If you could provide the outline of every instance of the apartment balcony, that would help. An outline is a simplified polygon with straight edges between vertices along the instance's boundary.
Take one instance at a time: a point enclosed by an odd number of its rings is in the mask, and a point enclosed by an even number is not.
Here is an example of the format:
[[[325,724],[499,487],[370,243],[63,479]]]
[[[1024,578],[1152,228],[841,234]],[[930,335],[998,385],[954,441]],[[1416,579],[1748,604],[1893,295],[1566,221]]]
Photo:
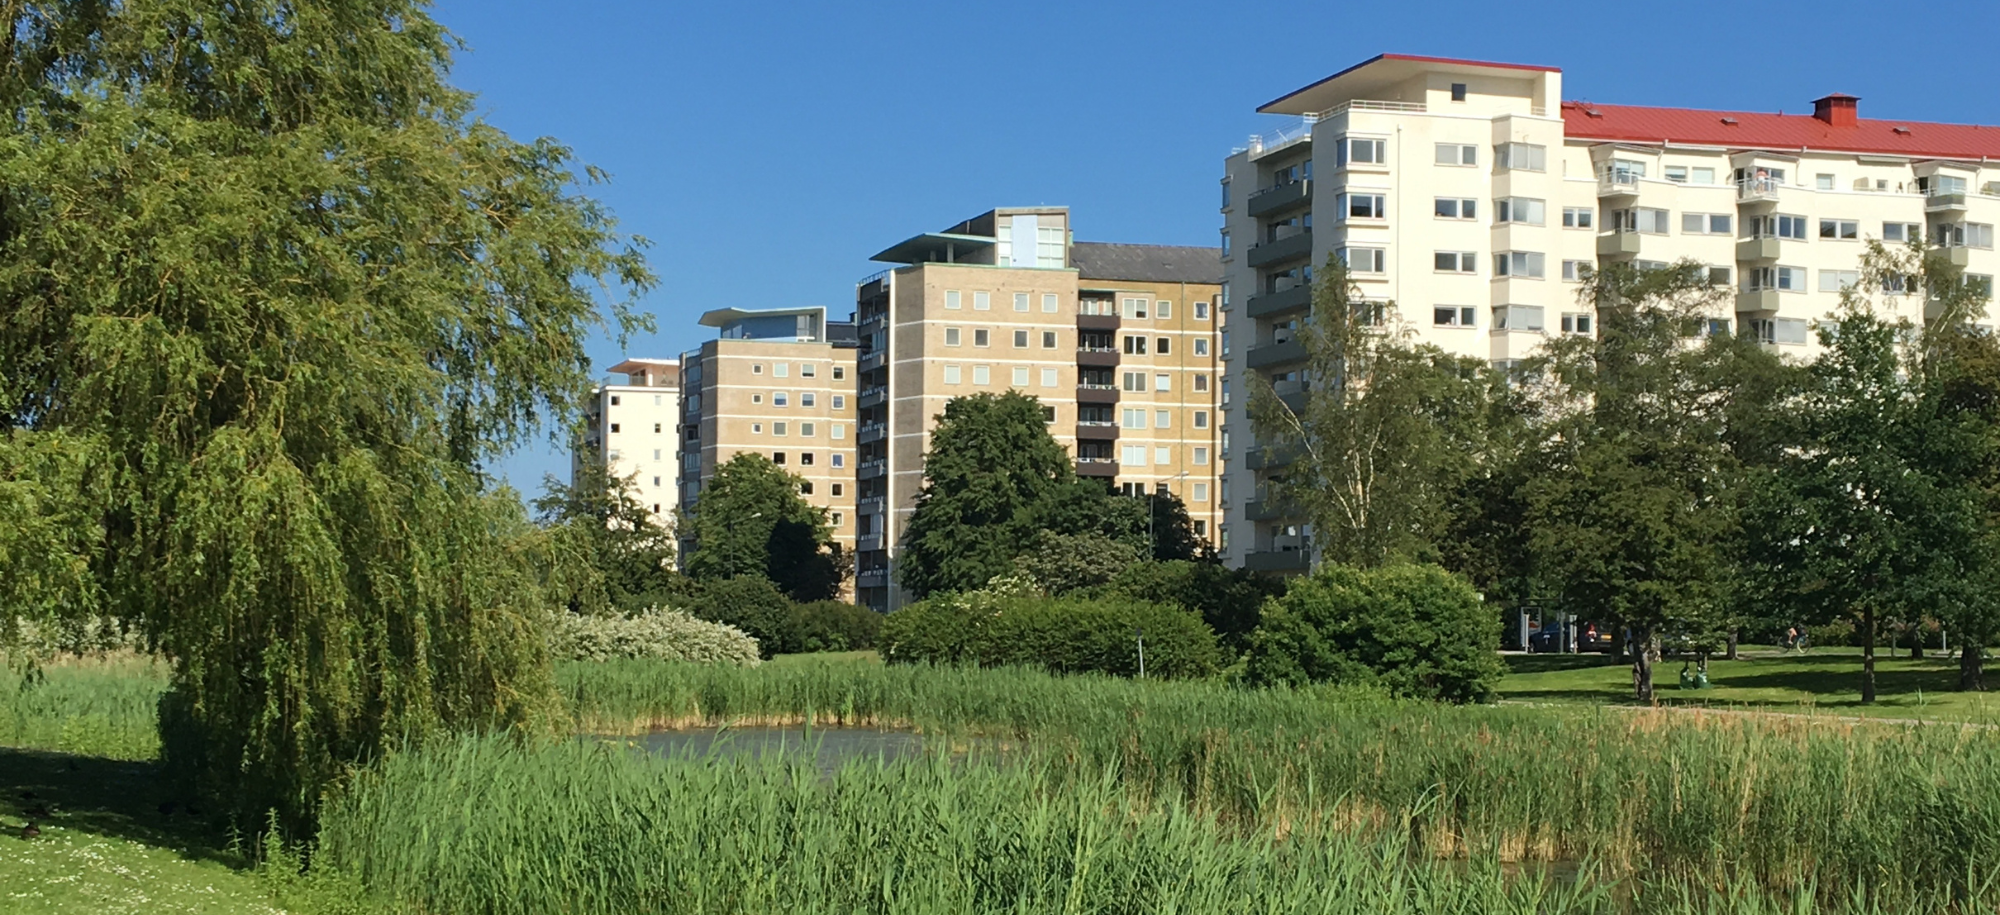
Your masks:
[[[1295,362],[1302,361],[1308,356],[1301,341],[1288,339],[1284,341],[1250,348],[1246,354],[1246,365],[1250,368],[1255,369]]]
[[[1295,462],[1302,453],[1302,447],[1296,446],[1273,446],[1253,448],[1246,450],[1244,460],[1246,468],[1253,471],[1282,468]]]
[[[1256,521],[1265,521],[1276,520],[1292,516],[1294,512],[1288,511],[1288,507],[1280,503],[1266,499],[1249,500],[1245,504],[1245,516],[1247,520]]]
[[[858,361],[857,372],[866,373],[881,369],[886,365],[886,350],[876,350],[861,356]]]
[[[1737,198],[1739,204],[1764,203],[1775,203],[1783,186],[1779,180],[1772,178],[1749,178],[1737,182]]]
[[[1246,555],[1244,565],[1244,570],[1256,572],[1304,573],[1310,570],[1310,556],[1304,549],[1275,550],[1256,550]]]
[[[1078,313],[1076,320],[1076,326],[1081,331],[1117,331],[1120,326],[1120,318],[1118,314],[1090,314]]]
[[[1781,293],[1773,288],[1738,292],[1736,299],[1735,310],[1740,313],[1774,313],[1779,309]]]
[[[856,586],[864,588],[881,587],[887,587],[889,578],[887,569],[874,569],[872,570],[860,571],[856,573],[855,580]]]
[[[1311,179],[1306,179],[1261,190],[1249,196],[1247,203],[1248,214],[1253,218],[1283,211],[1310,202],[1312,194]]]
[[[1077,389],[1077,401],[1081,404],[1106,404],[1117,403],[1119,399],[1119,390],[1117,385],[1107,384],[1078,384]]]
[[[877,552],[884,548],[883,539],[879,533],[857,537],[855,549],[857,553]]]
[[[893,269],[881,271],[866,278],[858,284],[857,301],[866,300],[883,295],[889,290],[890,280]]]
[[[886,438],[886,426],[882,423],[868,423],[860,426],[857,438],[857,443],[864,444],[880,441]]]
[[[1960,268],[1967,268],[1970,264],[1970,248],[1960,245],[1958,246],[1948,246],[1938,249],[1942,257],[1951,265]]]
[[[1279,401],[1296,414],[1301,412],[1305,409],[1307,402],[1307,393],[1303,382],[1295,380],[1286,380],[1273,383],[1273,390]]]
[[[1077,458],[1076,463],[1076,472],[1078,476],[1097,478],[1108,478],[1115,477],[1118,473],[1118,462],[1112,458]]]
[[[1630,231],[1615,231],[1599,235],[1597,241],[1597,252],[1599,256],[1636,255],[1641,251],[1641,233]]]
[[[857,503],[857,509],[864,514],[880,514],[886,511],[886,497],[878,496],[860,499]]]
[[[1119,436],[1120,426],[1114,421],[1107,420],[1103,421],[1079,421],[1076,426],[1075,435],[1080,440],[1103,441],[1115,441]]]
[[[1934,191],[1927,193],[1925,200],[1925,212],[1929,213],[1966,212],[1968,205],[1967,200],[1968,194],[1961,192],[1941,192]]]
[[[857,480],[868,480],[878,478],[886,475],[886,459],[877,459],[861,463],[857,469]]]
[[[1288,289],[1254,296],[1249,299],[1246,305],[1246,314],[1253,318],[1279,315],[1304,310],[1310,307],[1312,299],[1312,293],[1310,284],[1301,283]]]
[[[1116,367],[1120,362],[1120,351],[1115,347],[1083,347],[1079,346],[1076,357],[1076,364],[1080,366],[1095,367]]]
[[[1309,258],[1312,252],[1312,233],[1306,229],[1286,237],[1252,246],[1247,253],[1246,261],[1249,266],[1254,268],[1290,260]]]
[[[1639,194],[1641,177],[1634,173],[1615,170],[1608,170],[1599,175],[1598,188],[1599,199],[1609,201],[1621,198],[1636,198]]]
[[[887,313],[877,313],[862,320],[858,326],[858,331],[864,334],[883,329],[887,322]]]
[[[1766,236],[1741,239],[1736,246],[1736,259],[1743,262],[1774,261],[1780,257],[1781,241],[1775,237]]]
[[[874,385],[862,389],[857,400],[858,409],[867,409],[881,405],[886,402],[886,385]]]

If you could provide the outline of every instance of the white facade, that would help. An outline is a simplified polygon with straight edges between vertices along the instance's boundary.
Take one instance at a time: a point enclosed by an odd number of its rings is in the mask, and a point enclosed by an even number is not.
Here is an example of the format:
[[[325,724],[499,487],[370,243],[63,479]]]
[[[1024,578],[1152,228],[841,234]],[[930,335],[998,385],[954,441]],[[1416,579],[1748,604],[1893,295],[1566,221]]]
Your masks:
[[[679,452],[680,365],[677,359],[629,359],[611,368],[627,377],[627,384],[605,384],[596,388],[587,412],[585,446],[572,455],[573,477],[580,461],[602,459],[611,475],[633,479],[638,497],[659,523],[671,530],[674,510],[678,504],[677,483]]]
[[[1295,118],[1291,126],[1227,157],[1223,185],[1225,313],[1224,552],[1229,563],[1272,571],[1303,571],[1309,562],[1310,529],[1260,506],[1255,497],[1265,468],[1246,417],[1246,373],[1263,373],[1283,392],[1303,390],[1299,347],[1289,339],[1308,309],[1311,269],[1341,255],[1363,295],[1395,304],[1392,314],[1422,342],[1505,366],[1560,333],[1590,333],[1590,309],[1579,303],[1578,268],[1616,260],[1667,264],[1688,258],[1711,266],[1716,282],[1734,288],[1733,304],[1711,317],[1713,329],[1754,334],[1782,353],[1807,358],[1817,345],[1811,327],[1835,310],[1868,239],[1907,240],[1915,231],[1944,244],[1973,281],[1988,284],[2000,267],[1991,228],[2000,221],[2000,161],[1986,162],[1979,144],[2000,146],[1953,126],[1857,120],[1851,96],[1822,98],[1816,115],[1758,115],[1561,103],[1561,73],[1545,68],[1382,56],[1261,107]],[[1924,307],[1911,295],[1884,299],[1895,315],[1921,321]]]

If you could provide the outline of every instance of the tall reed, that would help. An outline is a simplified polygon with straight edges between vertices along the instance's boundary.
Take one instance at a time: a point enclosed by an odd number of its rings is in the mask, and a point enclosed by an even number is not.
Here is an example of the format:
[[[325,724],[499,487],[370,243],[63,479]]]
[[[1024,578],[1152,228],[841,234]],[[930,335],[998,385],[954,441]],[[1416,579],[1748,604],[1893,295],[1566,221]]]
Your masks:
[[[0,662],[0,746],[50,750],[128,760],[153,759],[158,753],[157,703],[168,682],[165,665],[147,657],[115,654],[107,657],[72,658],[47,664],[26,676]]]

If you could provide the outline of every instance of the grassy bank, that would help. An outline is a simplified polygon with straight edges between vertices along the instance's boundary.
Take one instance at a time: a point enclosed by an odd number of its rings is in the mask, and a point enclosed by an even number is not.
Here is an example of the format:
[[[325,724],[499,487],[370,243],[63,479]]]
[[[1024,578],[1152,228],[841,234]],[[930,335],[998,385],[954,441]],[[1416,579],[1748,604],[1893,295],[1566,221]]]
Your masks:
[[[1782,712],[2000,724],[2000,700],[1983,693],[1957,691],[1958,668],[1955,657],[1908,658],[1877,654],[1878,702],[1864,706],[1860,696],[1862,660],[1858,648],[1817,648],[1803,654],[1762,648],[1746,650],[1738,661],[1710,660],[1710,689],[1699,690],[1678,689],[1679,660],[1662,661],[1655,670],[1658,703],[1669,706],[1752,709]],[[1510,674],[1498,687],[1504,700],[1555,704],[1629,704],[1632,700],[1630,666],[1601,655],[1509,655]]]

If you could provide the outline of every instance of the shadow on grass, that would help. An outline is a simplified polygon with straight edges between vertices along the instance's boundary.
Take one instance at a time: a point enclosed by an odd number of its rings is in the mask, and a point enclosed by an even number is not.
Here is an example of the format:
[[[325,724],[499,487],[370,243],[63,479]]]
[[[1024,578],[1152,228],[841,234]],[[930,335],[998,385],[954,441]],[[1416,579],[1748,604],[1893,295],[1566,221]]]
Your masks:
[[[1603,667],[1624,666],[1624,662],[1612,655],[1595,653],[1575,654],[1546,653],[1542,654],[1519,654],[1503,656],[1511,674],[1520,675]]]
[[[215,861],[240,868],[245,862],[242,856],[230,850],[229,832],[197,805],[192,808],[168,789],[158,763],[125,761],[47,751],[0,747],[0,821],[12,835],[32,813],[49,812],[39,822],[169,849],[191,859]]]

